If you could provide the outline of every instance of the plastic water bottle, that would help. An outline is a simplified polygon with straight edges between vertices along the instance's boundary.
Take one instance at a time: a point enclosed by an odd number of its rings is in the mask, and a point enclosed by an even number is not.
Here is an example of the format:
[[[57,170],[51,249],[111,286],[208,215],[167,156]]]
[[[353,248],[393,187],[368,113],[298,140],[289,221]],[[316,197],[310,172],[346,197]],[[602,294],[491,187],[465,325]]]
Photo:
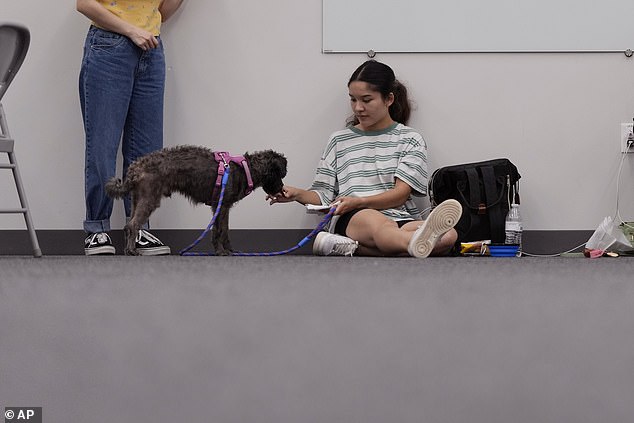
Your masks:
[[[522,230],[523,230],[521,217],[519,209],[519,204],[511,204],[511,207],[506,217],[505,222],[505,244],[513,244],[519,246],[517,254],[518,258],[521,254],[522,234]]]

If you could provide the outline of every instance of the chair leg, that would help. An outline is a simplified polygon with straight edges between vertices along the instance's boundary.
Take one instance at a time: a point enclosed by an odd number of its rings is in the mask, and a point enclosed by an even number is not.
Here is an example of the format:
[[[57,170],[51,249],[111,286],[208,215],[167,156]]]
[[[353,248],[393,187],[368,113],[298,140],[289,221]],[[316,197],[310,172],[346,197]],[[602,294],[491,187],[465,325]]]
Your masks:
[[[21,206],[25,210],[24,215],[25,221],[32,245],[34,257],[41,257],[42,253],[38,241],[29,209],[21,178],[18,169],[16,156],[14,152],[8,152],[10,163],[14,165],[12,169],[15,182]]]

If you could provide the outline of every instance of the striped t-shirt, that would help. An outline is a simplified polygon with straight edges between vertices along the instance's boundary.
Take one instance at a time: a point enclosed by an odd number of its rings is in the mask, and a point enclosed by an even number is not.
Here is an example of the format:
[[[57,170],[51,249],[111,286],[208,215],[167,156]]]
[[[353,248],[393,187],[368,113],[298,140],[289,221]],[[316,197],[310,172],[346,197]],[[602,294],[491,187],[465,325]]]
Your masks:
[[[413,195],[422,196],[427,195],[427,182],[428,176],[426,143],[421,135],[413,129],[402,124],[396,123],[384,130],[367,132],[358,129],[352,126],[332,134],[319,163],[313,183],[310,189],[318,194],[323,205],[329,204],[338,196],[362,197],[380,194],[395,187],[395,177],[411,186]],[[394,220],[413,219],[421,219],[420,212],[410,195],[405,204],[399,208],[380,210],[386,216]]]
[[[149,31],[156,36],[160,35],[161,19],[161,15],[159,11],[159,6],[162,0],[96,0],[102,5],[111,12],[125,21],[134,25],[139,28]]]

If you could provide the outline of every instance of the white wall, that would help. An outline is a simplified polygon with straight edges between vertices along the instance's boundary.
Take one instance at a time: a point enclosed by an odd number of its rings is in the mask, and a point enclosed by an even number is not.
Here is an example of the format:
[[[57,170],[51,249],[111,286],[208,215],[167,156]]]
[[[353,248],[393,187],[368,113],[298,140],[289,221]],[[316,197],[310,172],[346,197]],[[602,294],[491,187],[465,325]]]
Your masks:
[[[421,130],[428,142],[431,168],[507,156],[518,166],[521,174],[522,209],[526,230],[583,230],[595,228],[603,217],[615,213],[618,164],[620,160],[619,123],[631,121],[634,110],[634,61],[621,54],[575,53],[475,54],[381,54],[376,58],[391,65],[408,86],[417,107],[410,125]],[[163,27],[168,63],[165,145],[200,144],[237,153],[269,148],[283,152],[289,160],[288,184],[309,186],[317,161],[330,133],[341,128],[348,113],[346,82],[350,74],[366,57],[358,54],[321,54],[321,0],[280,0],[274,3],[242,0],[186,1],[182,10]],[[84,215],[83,194],[83,135],[77,91],[77,81],[87,20],[75,11],[75,1],[20,0],[2,3],[1,20],[25,23],[32,31],[32,45],[24,65],[3,100],[37,229],[81,229]],[[268,206],[260,189],[237,205],[232,215],[231,228],[312,228],[318,220],[297,204]],[[204,228],[210,219],[208,207],[193,207],[179,195],[165,201],[152,220],[153,227],[163,229]],[[634,154],[624,164],[621,188],[621,216],[634,221]],[[0,195],[4,205],[17,198],[9,174],[0,179]],[[20,229],[25,226],[20,216],[0,216],[0,229]],[[349,16],[350,28],[361,37],[373,26]],[[111,225],[117,229],[123,225],[122,205],[117,202]],[[396,14],[375,25],[398,25]]]

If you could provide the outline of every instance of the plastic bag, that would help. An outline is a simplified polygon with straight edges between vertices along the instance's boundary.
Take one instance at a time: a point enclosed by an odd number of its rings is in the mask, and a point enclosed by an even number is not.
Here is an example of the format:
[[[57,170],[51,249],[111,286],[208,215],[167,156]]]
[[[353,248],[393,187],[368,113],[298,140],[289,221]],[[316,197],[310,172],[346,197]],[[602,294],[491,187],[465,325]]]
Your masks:
[[[624,252],[633,250],[632,244],[628,240],[621,229],[615,224],[612,217],[608,216],[601,223],[587,242],[586,245],[586,250],[595,250],[598,252]]]

